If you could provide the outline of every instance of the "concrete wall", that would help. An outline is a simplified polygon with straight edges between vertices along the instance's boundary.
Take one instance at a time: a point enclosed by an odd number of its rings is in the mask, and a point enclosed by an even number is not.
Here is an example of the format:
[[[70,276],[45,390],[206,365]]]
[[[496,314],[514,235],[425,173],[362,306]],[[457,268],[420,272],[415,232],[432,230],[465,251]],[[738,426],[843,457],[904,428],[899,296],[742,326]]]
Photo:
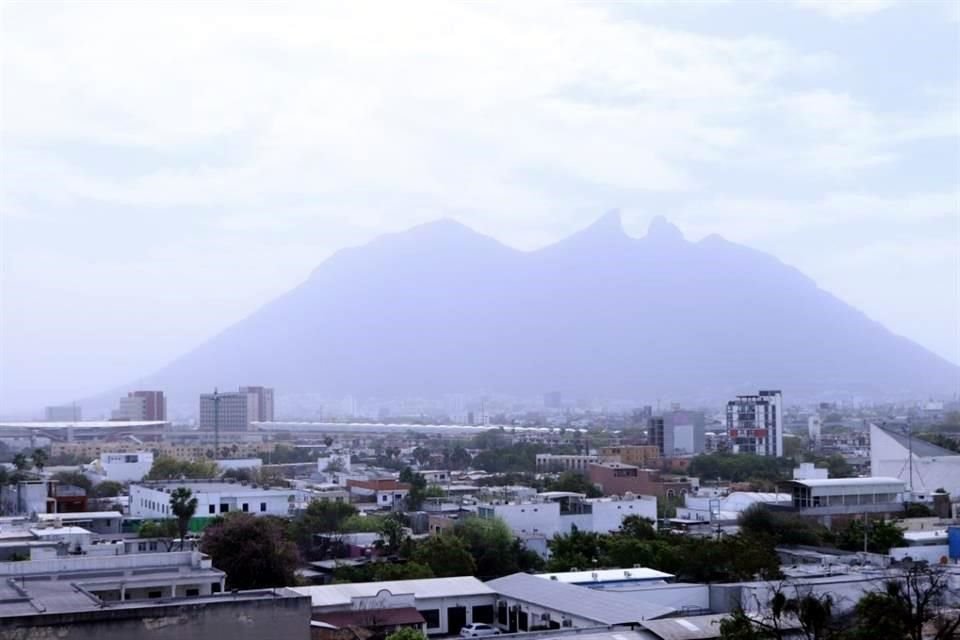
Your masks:
[[[234,600],[227,594],[221,601],[192,604],[144,607],[131,609],[111,608],[79,613],[36,615],[5,619],[0,630],[0,640],[21,640],[25,638],[55,638],[59,640],[127,640],[134,638],[141,640],[209,640],[213,638],[229,638],[233,640],[261,640],[268,638],[291,640],[308,640],[310,636],[310,597],[287,597],[255,600],[240,598]]]

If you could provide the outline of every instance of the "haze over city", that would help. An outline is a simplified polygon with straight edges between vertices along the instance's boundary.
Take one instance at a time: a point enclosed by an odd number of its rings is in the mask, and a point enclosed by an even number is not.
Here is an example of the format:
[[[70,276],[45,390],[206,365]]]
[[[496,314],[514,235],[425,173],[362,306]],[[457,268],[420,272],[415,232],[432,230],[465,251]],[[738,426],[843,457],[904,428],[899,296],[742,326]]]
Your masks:
[[[128,4],[6,4],[3,9],[2,200],[0,332],[0,410],[20,414],[50,403],[87,398],[148,375],[297,285],[335,251],[440,218],[454,219],[511,247],[532,251],[558,241],[618,208],[627,234],[641,238],[653,217],[663,214],[693,242],[713,234],[770,253],[868,316],[953,363],[960,362],[960,225],[958,221],[957,12],[954,2],[748,3],[731,12],[714,3],[579,4],[554,12],[530,3],[440,4],[419,12],[381,4],[256,6]]]

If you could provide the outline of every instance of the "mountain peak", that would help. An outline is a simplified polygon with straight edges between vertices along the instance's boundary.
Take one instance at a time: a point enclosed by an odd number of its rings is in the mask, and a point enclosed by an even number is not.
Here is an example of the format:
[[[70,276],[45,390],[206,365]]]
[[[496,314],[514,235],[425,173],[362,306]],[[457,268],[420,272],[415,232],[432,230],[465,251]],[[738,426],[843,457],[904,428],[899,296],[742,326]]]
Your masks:
[[[612,238],[626,238],[627,236],[622,224],[620,211],[616,209],[612,209],[601,216],[588,226],[583,229],[572,237],[586,235],[593,237]]]
[[[670,242],[683,241],[686,239],[680,229],[671,223],[663,215],[658,215],[652,219],[647,232],[646,238],[660,242]]]

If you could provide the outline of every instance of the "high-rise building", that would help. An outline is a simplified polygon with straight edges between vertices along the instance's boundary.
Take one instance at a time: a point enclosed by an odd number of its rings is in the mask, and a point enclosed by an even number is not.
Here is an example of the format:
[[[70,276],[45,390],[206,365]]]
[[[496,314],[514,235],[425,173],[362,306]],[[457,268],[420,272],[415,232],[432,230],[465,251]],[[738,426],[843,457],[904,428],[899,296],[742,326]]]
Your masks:
[[[737,396],[736,400],[728,401],[726,409],[726,421],[727,431],[732,448],[735,453],[751,453],[767,456],[783,456],[783,436],[782,395],[780,390],[762,390],[756,395]]]
[[[126,398],[121,398],[117,409],[112,412],[112,420],[127,420],[134,421],[145,420],[150,421],[154,420],[165,421],[167,414],[165,397],[163,391],[136,391],[128,393]]]
[[[258,400],[258,412],[256,416],[250,419],[251,421],[264,422],[270,422],[274,421],[274,389],[262,386],[243,386],[239,388],[239,392],[253,394],[257,396]]]
[[[562,393],[559,391],[550,391],[544,395],[544,407],[547,409],[562,409],[563,405],[562,398]]]
[[[822,418],[818,415],[808,417],[808,437],[813,441],[819,441],[821,437],[822,423]]]
[[[703,412],[676,410],[660,416],[650,418],[648,436],[651,444],[657,446],[662,457],[668,457],[703,453],[705,446],[705,422]]]
[[[251,423],[259,417],[259,397],[256,393],[236,392],[215,393],[210,394],[204,394],[200,395],[199,420],[199,426],[201,430],[208,431],[233,432],[248,431]]]
[[[50,422],[78,422],[82,420],[82,412],[79,405],[73,404],[71,405],[49,406],[45,408],[45,421]]]

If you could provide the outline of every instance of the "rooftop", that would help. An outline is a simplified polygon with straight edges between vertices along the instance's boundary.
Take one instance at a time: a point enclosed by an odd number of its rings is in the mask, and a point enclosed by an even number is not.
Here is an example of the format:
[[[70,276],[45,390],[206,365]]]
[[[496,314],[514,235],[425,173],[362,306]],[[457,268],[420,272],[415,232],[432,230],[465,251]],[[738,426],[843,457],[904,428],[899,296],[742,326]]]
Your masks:
[[[606,569],[535,574],[536,577],[568,584],[581,584],[646,580],[667,580],[672,579],[674,575],[647,568],[632,568],[630,569]]]
[[[368,598],[376,596],[381,590],[388,590],[392,595],[411,594],[418,598],[437,598],[492,594],[495,592],[486,584],[471,576],[360,583],[337,584],[318,586],[292,587],[291,590],[311,597],[313,607],[324,607],[350,605],[353,598]]]
[[[0,422],[0,430],[5,429],[64,429],[68,428],[87,429],[93,429],[116,428],[121,429],[153,427],[159,428],[168,425],[170,421],[121,421],[77,421],[55,422]]]
[[[486,582],[486,585],[504,596],[558,611],[606,625],[628,624],[664,616],[672,613],[675,609],[659,605],[639,602],[635,598],[621,593],[590,589],[550,580],[524,573],[519,573]]]
[[[915,456],[922,457],[960,457],[960,454],[917,437],[911,437],[893,427],[888,426],[872,425],[876,427],[888,436],[892,438],[905,448],[912,451]]]
[[[813,488],[824,487],[842,487],[847,486],[854,487],[900,485],[905,485],[904,481],[898,478],[890,477],[861,477],[859,478],[838,478],[822,479],[790,480],[784,481],[784,484],[797,484]]]

